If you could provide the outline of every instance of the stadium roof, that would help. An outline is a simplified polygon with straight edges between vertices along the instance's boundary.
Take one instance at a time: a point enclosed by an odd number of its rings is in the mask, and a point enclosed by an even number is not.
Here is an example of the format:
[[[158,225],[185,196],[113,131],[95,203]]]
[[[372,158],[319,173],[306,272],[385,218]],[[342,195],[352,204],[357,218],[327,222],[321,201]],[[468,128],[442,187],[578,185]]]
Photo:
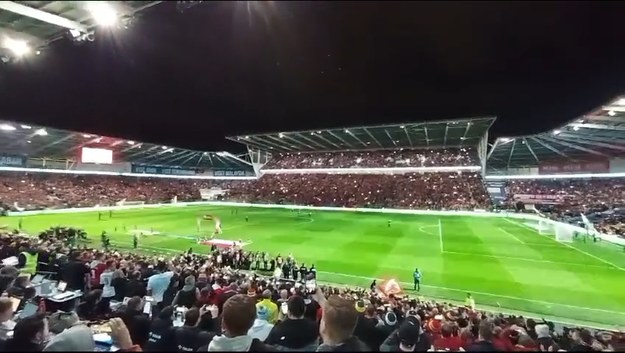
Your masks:
[[[45,158],[53,160],[67,160],[80,161],[81,147],[101,148],[113,150],[113,162],[128,162],[147,165],[203,169],[251,169],[252,167],[247,158],[247,154],[237,156],[228,152],[211,152],[197,151],[112,137],[100,136],[94,134],[69,131],[0,120],[0,154],[27,156],[31,158]]]
[[[161,1],[13,1],[0,1],[0,56],[6,57],[15,56],[16,52],[27,46],[28,50],[39,50],[51,42],[66,36],[76,39],[92,40],[92,36],[87,39],[87,35],[92,35],[95,27],[105,21],[125,26],[137,12],[163,2]]]
[[[578,161],[612,157],[625,155],[625,96],[620,96],[589,113],[573,120],[557,129],[533,135],[512,137],[501,137],[496,139],[488,154],[487,167],[495,169],[529,167],[535,167],[543,162],[556,160],[567,161]]]
[[[267,151],[292,152],[363,150],[383,149],[476,146],[496,119],[492,117],[476,118],[399,124],[313,130],[292,132],[279,132],[264,134],[253,134],[229,137],[228,139],[242,143],[250,147]]]

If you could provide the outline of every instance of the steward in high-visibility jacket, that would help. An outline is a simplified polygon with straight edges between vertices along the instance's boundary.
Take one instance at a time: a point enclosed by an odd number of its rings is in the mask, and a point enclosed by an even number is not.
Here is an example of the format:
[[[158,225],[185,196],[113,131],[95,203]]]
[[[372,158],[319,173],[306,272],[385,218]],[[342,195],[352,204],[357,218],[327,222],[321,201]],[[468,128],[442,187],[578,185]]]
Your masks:
[[[37,273],[37,268],[38,254],[33,251],[29,251],[25,250],[19,254],[18,259],[18,267],[21,267],[21,273],[27,273],[33,276]]]

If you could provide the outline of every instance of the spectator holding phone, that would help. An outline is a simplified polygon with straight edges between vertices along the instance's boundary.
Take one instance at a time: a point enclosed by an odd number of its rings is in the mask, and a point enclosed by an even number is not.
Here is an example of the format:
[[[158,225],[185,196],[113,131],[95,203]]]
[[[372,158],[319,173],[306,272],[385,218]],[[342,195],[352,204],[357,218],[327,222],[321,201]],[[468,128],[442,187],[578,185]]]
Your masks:
[[[172,306],[167,306],[160,311],[157,317],[152,320],[149,331],[148,341],[144,347],[144,351],[155,352],[172,352],[177,350],[177,347],[175,339],[175,328],[173,327],[174,307]]]
[[[196,308],[193,308],[186,311],[185,316],[184,325],[176,330],[175,335],[175,339],[177,347],[177,351],[181,353],[186,352],[196,352],[200,347],[209,343],[215,334],[203,331],[198,326],[201,315],[200,310]]]
[[[277,349],[288,351],[313,351],[317,348],[318,344],[319,331],[316,322],[310,320],[304,317],[306,306],[303,298],[298,295],[293,295],[286,303],[286,319],[279,322],[273,328],[264,343],[276,346]]]

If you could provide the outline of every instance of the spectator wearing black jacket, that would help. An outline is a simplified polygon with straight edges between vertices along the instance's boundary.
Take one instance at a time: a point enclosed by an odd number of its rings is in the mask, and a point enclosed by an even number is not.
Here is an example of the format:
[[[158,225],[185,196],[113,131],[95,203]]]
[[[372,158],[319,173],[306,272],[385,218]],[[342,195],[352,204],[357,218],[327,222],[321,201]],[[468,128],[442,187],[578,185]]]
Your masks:
[[[488,320],[482,320],[479,325],[479,333],[478,340],[468,347],[467,351],[484,352],[494,352],[498,350],[495,347],[492,342],[493,338],[494,325],[492,321],[487,319]]]
[[[185,278],[185,282],[183,288],[177,292],[172,302],[172,306],[183,306],[189,309],[194,306],[199,298],[200,294],[200,290],[196,287],[195,282],[195,278],[193,275],[189,275]]]
[[[12,338],[7,341],[4,347],[4,351],[13,352],[38,352],[42,351],[44,342],[48,335],[48,325],[44,314],[37,315],[25,318],[18,321],[14,329]]]
[[[177,347],[177,351],[181,353],[186,352],[195,352],[201,347],[209,343],[213,337],[214,334],[201,330],[198,326],[201,316],[200,310],[196,308],[191,308],[185,314],[185,320],[184,325],[175,331],[175,339]]]
[[[386,337],[382,333],[377,327],[379,321],[377,317],[375,307],[371,304],[365,305],[364,301],[358,301],[356,304],[356,309],[359,313],[358,321],[354,335],[357,337],[369,346],[373,350],[377,350],[380,346]]]
[[[173,326],[173,321],[174,309],[172,306],[168,306],[162,309],[156,318],[151,323],[147,342],[144,348],[144,351],[155,352],[173,352],[177,350],[175,334],[176,329]]]
[[[287,319],[276,324],[265,341],[265,343],[276,346],[279,350],[298,351],[314,351],[318,345],[318,338],[319,334],[316,322],[310,320],[304,317],[306,307],[304,300],[301,296],[295,295],[290,298],[287,302]]]
[[[143,346],[147,343],[151,325],[149,317],[143,313],[143,308],[144,304],[142,299],[139,297],[133,297],[128,302],[125,310],[119,316],[124,322],[129,331],[131,337],[134,344],[144,347]]]
[[[138,296],[143,298],[146,294],[146,284],[142,281],[141,276],[141,271],[136,271],[129,274],[129,280],[126,286],[126,296],[131,297]]]
[[[84,297],[82,302],[78,305],[76,312],[81,320],[90,321],[94,321],[102,318],[106,313],[102,312],[101,311],[102,306],[98,305],[101,299],[102,295],[102,289],[96,289],[87,293]]]
[[[426,352],[430,347],[430,341],[428,336],[421,327],[419,318],[413,316],[409,316],[403,321],[398,330],[394,332],[383,342],[379,348],[379,351],[386,352],[400,352],[410,352],[414,351],[419,352]]]

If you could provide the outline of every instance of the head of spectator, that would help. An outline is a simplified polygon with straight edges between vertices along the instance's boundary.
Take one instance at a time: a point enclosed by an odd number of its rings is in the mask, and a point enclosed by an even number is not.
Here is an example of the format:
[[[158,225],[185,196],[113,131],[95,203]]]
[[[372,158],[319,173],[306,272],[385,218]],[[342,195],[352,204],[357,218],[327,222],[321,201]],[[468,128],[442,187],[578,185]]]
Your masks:
[[[200,312],[198,308],[191,308],[185,312],[184,321],[184,325],[190,327],[194,327],[198,325],[200,321],[201,315],[200,317]]]
[[[304,318],[305,313],[306,309],[306,305],[303,297],[297,295],[293,295],[287,302],[287,315],[290,320],[299,320]]]
[[[222,320],[221,325],[223,334],[213,338],[208,347],[208,351],[250,351],[267,349],[260,341],[249,336],[248,332],[253,325],[256,318],[256,306],[253,299],[243,294],[235,294],[227,299],[223,306]]]
[[[191,275],[188,275],[184,280],[184,285],[182,289],[184,291],[190,291],[195,290],[195,276]]]
[[[58,352],[77,351],[92,352],[96,350],[95,342],[93,338],[93,332],[87,325],[76,325],[65,330],[52,338],[45,347],[43,351],[60,351]]]
[[[271,313],[268,307],[264,305],[260,304],[256,306],[256,318],[252,327],[248,331],[248,335],[253,338],[259,339],[261,341],[265,341],[270,333],[274,326],[270,321],[272,317]]]
[[[323,306],[323,312],[320,324],[319,330],[323,343],[319,350],[336,350],[338,346],[344,349],[355,351],[367,351],[368,347],[363,343],[353,336],[358,319],[358,314],[352,301],[332,294],[325,302]]]
[[[128,300],[126,307],[126,312],[135,313],[142,312],[143,310],[144,303],[142,298],[138,296],[135,296]]]
[[[59,334],[65,330],[73,326],[79,322],[78,315],[74,312],[57,311],[49,316],[48,321],[49,331],[54,334]]]
[[[44,343],[49,336],[47,320],[43,314],[40,314],[21,319],[15,326],[13,333],[13,337],[7,341],[6,348],[7,351],[41,351]]]

